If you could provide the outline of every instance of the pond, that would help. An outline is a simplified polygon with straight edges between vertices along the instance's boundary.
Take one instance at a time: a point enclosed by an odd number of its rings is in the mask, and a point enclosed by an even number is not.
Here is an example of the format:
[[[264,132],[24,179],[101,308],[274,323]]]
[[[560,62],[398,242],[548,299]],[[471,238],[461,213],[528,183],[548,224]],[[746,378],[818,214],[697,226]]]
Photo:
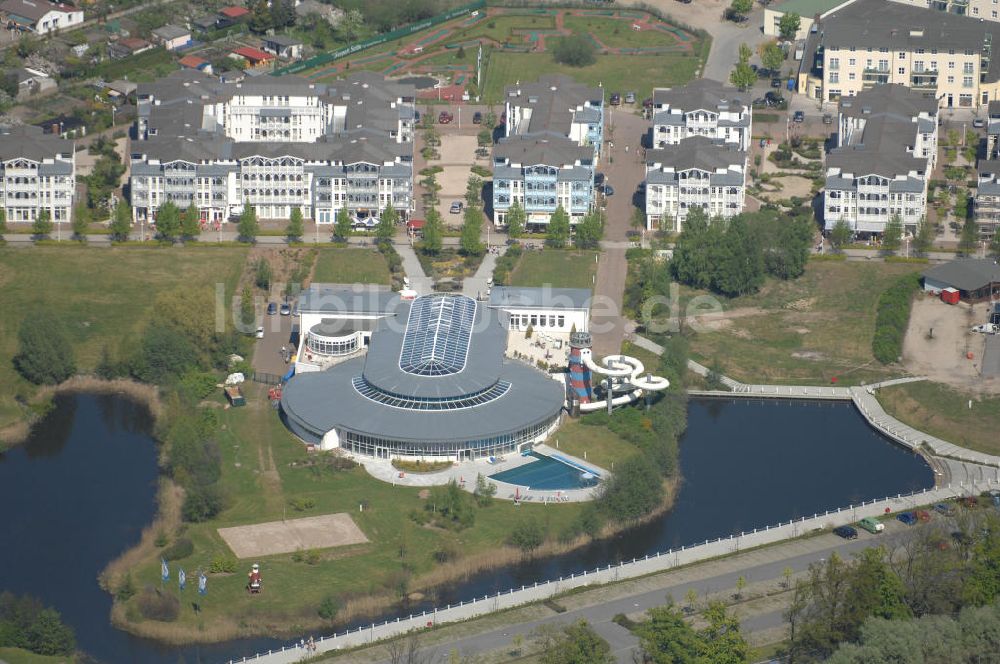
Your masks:
[[[108,562],[137,541],[154,514],[158,449],[150,434],[152,423],[145,409],[119,397],[81,395],[58,397],[54,411],[34,429],[29,442],[0,456],[0,505],[4,505],[5,543],[0,548],[0,590],[29,593],[56,607],[76,630],[79,647],[100,661],[165,663],[219,662],[275,647],[282,642],[270,639],[246,639],[208,646],[168,647],[115,630],[108,621],[111,598],[98,587],[96,576]],[[563,556],[520,564],[476,575],[437,594],[441,602],[450,602],[668,549],[775,523],[860,501],[933,486],[933,473],[923,459],[877,435],[848,403],[697,399],[690,402],[688,429],[681,442],[680,467],[683,479],[674,508],[663,517],[616,538],[592,544]]]

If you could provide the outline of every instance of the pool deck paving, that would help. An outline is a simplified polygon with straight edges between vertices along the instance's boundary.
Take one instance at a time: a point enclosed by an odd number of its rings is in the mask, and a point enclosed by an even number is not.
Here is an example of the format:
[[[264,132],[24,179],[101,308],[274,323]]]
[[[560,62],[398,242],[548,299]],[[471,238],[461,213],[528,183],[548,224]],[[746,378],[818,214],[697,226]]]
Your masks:
[[[404,472],[394,467],[389,459],[375,459],[358,455],[347,454],[362,465],[371,476],[394,485],[413,487],[427,487],[444,485],[453,481],[470,493],[475,491],[477,476],[481,474],[487,477],[537,461],[534,457],[514,453],[498,458],[494,464],[485,459],[459,463],[439,472],[421,473]],[[584,502],[595,500],[597,486],[580,489],[539,490],[490,479],[497,487],[496,499],[534,503]],[[545,445],[534,445],[533,450],[546,456],[560,456],[581,467],[594,469],[600,476],[607,476],[608,471],[596,465]]]

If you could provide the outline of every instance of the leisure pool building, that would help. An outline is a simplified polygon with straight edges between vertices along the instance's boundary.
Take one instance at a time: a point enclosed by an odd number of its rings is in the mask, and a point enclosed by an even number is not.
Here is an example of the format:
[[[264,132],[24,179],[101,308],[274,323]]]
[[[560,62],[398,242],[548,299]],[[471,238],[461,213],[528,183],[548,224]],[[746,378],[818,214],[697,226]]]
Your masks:
[[[131,148],[131,199],[135,221],[153,220],[159,207],[169,200],[180,208],[197,207],[203,222],[222,223],[237,217],[248,206],[262,219],[287,219],[294,208],[321,224],[333,224],[340,209],[347,209],[354,218],[377,216],[390,202],[404,220],[412,210],[413,137],[415,113],[413,87],[392,82],[366,71],[332,83],[320,83],[294,76],[260,76],[229,83],[194,70],[182,70],[154,83],[138,85],[138,116]]]
[[[299,307],[301,336],[294,376],[286,384],[281,395],[281,416],[290,430],[305,441],[325,449],[340,448],[361,456],[381,458],[436,458],[460,461],[507,454],[542,440],[557,427],[566,399],[565,379],[507,355],[508,334],[522,334],[522,321],[535,319],[536,330],[587,329],[590,291],[575,289],[514,289],[480,301],[461,295],[433,293],[409,301],[390,291],[316,284],[302,296]]]

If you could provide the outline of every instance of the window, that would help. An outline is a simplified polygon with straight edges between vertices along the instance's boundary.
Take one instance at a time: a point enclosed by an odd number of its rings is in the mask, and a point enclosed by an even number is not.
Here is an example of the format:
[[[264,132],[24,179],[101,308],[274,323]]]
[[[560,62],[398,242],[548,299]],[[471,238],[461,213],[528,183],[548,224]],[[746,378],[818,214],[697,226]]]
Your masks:
[[[866,59],[866,68],[867,68],[871,69],[873,65],[873,60],[871,59]]]
[[[963,77],[963,87],[965,88],[969,88],[973,87],[973,77],[969,76],[965,76],[967,77]]]
[[[856,66],[856,58],[850,58],[849,61],[849,65],[852,67]]]
[[[955,69],[955,62],[953,61],[949,61],[948,64],[948,69],[951,70]]]
[[[898,59],[901,60],[905,60],[907,55],[905,51],[900,51],[898,54]]]
[[[949,84],[953,84],[955,79],[954,80],[954,76],[949,76],[947,77],[947,81]]]
[[[974,74],[974,64],[971,62],[966,62],[963,66],[963,73],[968,74]]]
[[[839,83],[839,73],[837,72],[831,72],[829,76],[829,83],[834,84]]]
[[[889,68],[889,61],[886,59],[882,60],[879,60],[879,71],[888,72]]]
[[[898,70],[898,74],[901,75],[905,75],[906,71],[904,67],[899,67]]]
[[[850,72],[852,73],[849,73],[849,80],[852,81],[856,80],[856,75],[854,72]]]
[[[831,58],[829,64],[829,69],[832,70],[839,70],[839,58]]]
[[[913,66],[915,74],[916,73],[922,73],[924,70],[924,65],[923,61],[916,61]]]

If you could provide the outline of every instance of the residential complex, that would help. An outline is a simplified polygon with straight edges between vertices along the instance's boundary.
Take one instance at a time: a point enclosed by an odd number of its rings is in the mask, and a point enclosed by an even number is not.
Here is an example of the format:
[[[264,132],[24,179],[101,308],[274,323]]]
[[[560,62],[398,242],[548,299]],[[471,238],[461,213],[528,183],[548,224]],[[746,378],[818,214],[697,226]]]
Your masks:
[[[981,240],[990,240],[1000,229],[1000,101],[991,102],[988,108],[989,115],[985,150],[977,164],[977,186],[973,210]]]
[[[579,84],[564,75],[542,76],[537,83],[511,86],[506,89],[504,136],[493,150],[493,200],[494,224],[505,224],[507,210],[516,201],[526,211],[528,226],[544,227],[559,205],[569,214],[572,223],[578,223],[594,206],[594,176],[603,138],[604,109],[603,88]]]
[[[747,156],[751,138],[752,110],[749,100],[735,89],[707,79],[701,79],[680,88],[654,90],[651,141],[653,148],[646,153],[646,228],[680,231],[688,212],[693,208],[700,208],[710,216],[730,217],[743,211],[746,181]]]
[[[47,210],[52,221],[56,223],[65,223],[71,220],[75,189],[75,150],[73,142],[50,135],[43,134],[40,128],[28,126],[7,127],[0,125],[0,207],[5,213],[7,222],[33,222],[42,210]]]
[[[239,215],[249,205],[261,219],[287,219],[295,208],[321,224],[333,223],[339,210],[346,208],[354,217],[377,216],[390,202],[405,219],[412,210],[412,144],[415,113],[413,88],[365,71],[325,85],[294,76],[261,76],[237,82],[223,82],[193,70],[181,70],[157,82],[139,85],[136,136],[131,145],[131,196],[135,220],[154,220],[157,209],[168,200],[181,207],[197,206],[204,222],[222,223]]]
[[[841,98],[836,146],[827,156],[824,195],[824,226],[829,232],[839,220],[845,220],[856,233],[882,233],[891,216],[899,214],[906,228],[915,229],[925,215],[928,181],[936,160],[938,128],[938,107],[934,100],[900,85],[879,85],[856,96]]]
[[[843,97],[855,96],[864,90],[880,84],[897,84],[908,87],[933,100],[941,107],[978,107],[998,98],[1000,87],[1000,63],[992,63],[992,36],[995,26],[990,22],[884,0],[856,0],[825,16],[808,35],[798,79],[798,91],[815,99],[834,102]]]
[[[979,19],[984,19],[988,21],[1000,21],[1000,6],[991,0],[892,0],[913,6]]]

